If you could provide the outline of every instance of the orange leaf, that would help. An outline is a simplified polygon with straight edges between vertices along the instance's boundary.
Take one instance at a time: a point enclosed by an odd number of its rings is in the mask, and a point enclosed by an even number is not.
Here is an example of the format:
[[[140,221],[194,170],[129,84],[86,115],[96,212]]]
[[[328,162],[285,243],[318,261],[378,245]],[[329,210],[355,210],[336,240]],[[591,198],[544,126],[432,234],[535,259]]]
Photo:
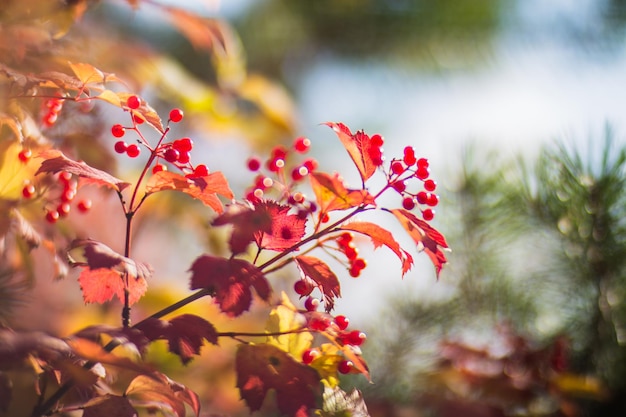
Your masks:
[[[402,262],[402,272],[403,276],[411,269],[413,262],[413,258],[408,252],[401,248],[398,242],[394,238],[391,232],[373,223],[367,222],[352,222],[343,225],[340,229],[349,230],[369,236],[376,249],[384,245],[391,249]]]
[[[437,278],[442,268],[447,262],[446,256],[440,248],[448,249],[448,245],[443,235],[423,220],[419,219],[415,215],[408,211],[403,209],[395,209],[390,211],[392,212],[417,245],[419,250],[424,250],[435,267]]]
[[[105,76],[103,72],[91,65],[86,63],[75,63],[69,62],[69,65],[76,76],[83,84],[96,83],[100,84],[104,82]]]
[[[133,379],[126,390],[125,395],[140,400],[145,405],[152,405],[159,407],[165,404],[179,417],[185,417],[185,404],[189,404],[197,417],[200,412],[200,403],[198,395],[184,385],[172,380],[163,374],[155,372],[149,376],[145,375],[140,375]]]
[[[347,189],[336,172],[334,176],[321,172],[312,172],[309,176],[313,190],[321,212],[325,213],[336,210],[343,210],[356,207],[363,205],[371,205],[375,206],[375,198],[365,190],[355,190]]]
[[[326,263],[317,258],[308,256],[300,256],[295,258],[297,264],[303,274],[315,282],[324,295],[325,301],[325,308],[327,312],[333,309],[335,297],[340,297],[340,284],[338,278]]]
[[[325,124],[333,129],[348,152],[351,158],[355,164],[359,172],[363,182],[370,178],[375,172],[377,167],[372,160],[370,151],[373,147],[371,143],[370,137],[360,130],[353,135],[348,127],[341,123],[327,122]]]
[[[42,173],[56,173],[62,171],[68,172],[72,174],[77,175],[82,178],[84,182],[101,186],[106,186],[120,192],[130,184],[112,176],[108,173],[92,167],[83,162],[78,162],[66,157],[61,151],[52,149],[43,152],[38,156],[44,159],[44,160],[35,175]]]

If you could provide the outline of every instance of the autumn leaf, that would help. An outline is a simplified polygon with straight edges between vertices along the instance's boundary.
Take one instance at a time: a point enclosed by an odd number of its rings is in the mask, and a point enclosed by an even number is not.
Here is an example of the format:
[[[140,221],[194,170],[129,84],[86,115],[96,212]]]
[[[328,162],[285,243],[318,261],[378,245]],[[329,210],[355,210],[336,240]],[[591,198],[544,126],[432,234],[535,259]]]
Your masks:
[[[282,251],[288,249],[299,242],[305,234],[305,229],[306,219],[301,218],[295,214],[289,214],[290,207],[273,201],[264,200],[255,204],[255,211],[264,211],[271,219],[271,231],[265,231],[260,230],[255,233],[256,245],[261,249],[265,249],[277,251]]]
[[[224,210],[223,206],[217,195],[219,194],[229,199],[234,198],[234,194],[229,188],[227,180],[221,172],[210,173],[204,177],[199,177],[189,178],[173,172],[165,171],[161,171],[151,176],[146,187],[146,192],[150,194],[166,190],[174,190],[183,192],[199,200],[206,205],[212,208],[216,212],[221,214]]]
[[[334,306],[334,302],[335,298],[340,297],[340,284],[338,278],[326,263],[317,258],[308,256],[299,256],[295,258],[297,265],[304,275],[314,281],[317,285],[317,286],[324,295],[324,300],[325,308],[327,312],[332,310]]]
[[[91,83],[95,83],[102,84],[105,80],[105,74],[101,71],[90,64],[84,63],[77,63],[67,62],[75,75],[81,82],[84,85]]]
[[[269,283],[263,274],[257,267],[245,260],[233,258],[229,259],[207,255],[203,255],[196,259],[190,269],[192,273],[191,282],[191,289],[208,289],[211,293],[223,312],[230,316],[238,316],[250,308],[252,300],[251,286],[253,287],[260,298],[267,301],[271,292]]]
[[[89,239],[76,239],[71,243],[68,255],[72,266],[85,267],[78,278],[85,303],[103,303],[109,301],[114,295],[124,303],[125,277],[127,278],[129,295],[129,301],[131,305],[138,301],[145,293],[147,289],[147,279],[153,274],[149,265],[135,261],[121,255],[102,243]]]
[[[42,173],[55,173],[63,171],[76,175],[82,178],[84,182],[101,186],[106,186],[117,191],[121,191],[130,185],[130,184],[112,176],[106,172],[100,170],[89,166],[84,162],[78,162],[66,157],[61,151],[52,149],[44,152],[39,155],[44,160],[35,175]]]
[[[121,417],[135,417],[138,415],[136,410],[132,406],[128,398],[111,394],[106,394],[94,398],[85,403],[83,407],[84,408],[83,417],[108,417],[112,416]]]
[[[173,411],[177,417],[185,417],[185,404],[188,404],[192,409],[195,415],[199,417],[200,409],[200,403],[198,395],[185,386],[173,380],[161,373],[156,372],[150,375],[140,375],[133,379],[126,390],[125,396],[141,401],[142,405],[160,408],[165,405]]]
[[[408,211],[403,209],[395,209],[390,211],[392,212],[417,245],[419,250],[424,250],[435,267],[438,278],[442,268],[447,262],[446,257],[441,248],[448,249],[448,245],[443,235],[423,220],[419,219],[415,215]]]
[[[32,353],[45,360],[53,360],[62,357],[68,357],[72,352],[70,346],[63,340],[46,334],[42,332],[16,332],[4,328],[0,328],[0,369],[9,369],[15,366],[19,366],[21,362]]]
[[[237,386],[243,399],[252,411],[256,411],[260,409],[269,390],[274,389],[276,396],[276,403],[280,412],[290,417],[306,417],[310,415],[310,411],[317,408],[321,398],[322,386],[318,373],[312,368],[296,361],[288,354],[274,346],[267,344],[241,344],[238,348],[236,355]]]
[[[241,204],[233,204],[228,207],[226,211],[211,222],[213,226],[219,226],[229,224],[233,225],[233,229],[229,240],[229,244],[231,251],[234,255],[245,252],[248,245],[255,240],[255,236],[260,233],[268,233],[272,231],[272,219],[269,212],[263,209]]]
[[[103,334],[109,337],[120,345],[132,345],[138,352],[142,353],[151,340],[149,340],[140,329],[133,327],[116,327],[104,324],[99,324],[86,327],[73,334],[73,337],[90,340],[95,342],[99,342]]]
[[[354,388],[348,393],[337,387],[325,387],[323,398],[323,411],[322,416],[339,416],[362,417],[370,417],[362,393],[358,390]]]
[[[356,348],[348,344],[341,347],[343,355],[347,360],[351,361],[355,370],[362,374],[371,382],[371,378],[367,364],[363,358],[360,353],[360,349]]]
[[[283,291],[281,304],[271,310],[266,326],[266,331],[270,333],[279,333],[302,328],[306,322],[303,315],[298,312],[296,308],[290,301],[286,294]],[[290,354],[296,358],[301,358],[304,351],[310,347],[313,340],[313,335],[309,332],[297,332],[293,333],[268,336],[266,343],[273,345]]]
[[[375,147],[371,143],[370,137],[362,131],[358,131],[354,135],[347,126],[341,123],[327,122],[323,123],[333,129],[348,152],[348,153],[355,164],[364,184],[375,172],[377,167],[374,163],[371,156],[371,149]]]
[[[336,210],[343,210],[364,205],[370,205],[375,206],[375,199],[368,191],[360,189],[359,190],[347,189],[336,172],[333,176],[322,172],[313,172],[309,175],[312,188],[316,196],[316,199],[321,212],[325,213]]]
[[[196,315],[190,314],[184,314],[168,321],[157,319],[149,319],[139,323],[136,327],[151,341],[162,339],[168,341],[169,351],[180,356],[183,363],[186,364],[193,358],[193,355],[199,355],[204,341],[217,345],[218,343],[218,335],[216,329],[211,323]]]
[[[371,222],[356,221],[342,225],[341,229],[357,232],[365,235],[369,237],[374,245],[376,249],[384,245],[391,249],[394,253],[402,262],[402,273],[403,277],[411,268],[413,263],[413,258],[408,252],[401,248],[398,242],[394,238],[392,233],[385,229]]]

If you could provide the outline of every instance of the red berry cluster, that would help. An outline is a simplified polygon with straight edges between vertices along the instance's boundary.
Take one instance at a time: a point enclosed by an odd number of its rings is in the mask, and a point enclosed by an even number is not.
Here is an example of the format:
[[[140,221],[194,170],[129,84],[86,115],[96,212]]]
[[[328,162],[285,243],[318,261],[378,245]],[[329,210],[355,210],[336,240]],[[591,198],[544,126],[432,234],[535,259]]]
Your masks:
[[[371,159],[373,164],[378,167],[383,165],[384,160],[382,147],[384,143],[384,140],[382,136],[378,134],[375,134],[370,137],[370,145],[367,151],[369,156]],[[364,135],[366,134],[362,132],[357,132],[357,138],[359,134]]]
[[[366,260],[358,257],[358,249],[354,247],[353,240],[353,235],[348,232],[343,232],[336,240],[339,250],[343,252],[348,260],[349,264],[349,273],[354,279],[360,276],[361,272],[367,265]]]
[[[359,347],[365,342],[367,338],[364,332],[357,330],[348,330],[349,323],[349,319],[343,315],[339,315],[333,318],[325,315],[323,316],[313,316],[309,319],[308,326],[311,330],[325,332],[334,337],[338,343],[345,346],[348,345],[358,352]],[[310,364],[316,359],[322,355],[318,348],[311,348],[304,351],[302,355],[302,362],[305,364]],[[350,360],[344,359],[339,362],[336,369],[341,373],[345,374],[349,373],[354,369],[354,365]]]
[[[319,165],[315,159],[309,158],[298,164],[287,166],[288,159],[291,153],[304,154],[310,150],[311,142],[307,137],[297,137],[290,148],[280,145],[273,148],[268,159],[264,161],[256,156],[250,157],[246,163],[248,169],[253,172],[259,172],[254,181],[253,185],[246,190],[246,199],[251,202],[258,202],[268,191],[275,190],[280,192],[279,201],[285,201],[298,209],[298,215],[304,218],[318,209],[313,202],[307,201],[305,196],[301,193],[292,191],[294,186],[306,178],[308,174],[316,170]],[[265,167],[266,173],[260,171]]]
[[[67,216],[71,210],[71,204],[75,198],[77,193],[77,181],[74,180],[72,174],[65,172],[60,172],[57,177],[54,186],[60,190],[59,195],[55,198],[47,201],[45,219],[50,223],[54,223],[60,219]],[[23,198],[30,199],[36,195],[36,188],[32,183],[27,182],[22,191]],[[79,211],[84,213],[90,210],[92,203],[90,199],[81,199],[76,205]]]
[[[435,213],[434,208],[439,202],[439,197],[434,192],[437,186],[436,182],[430,178],[429,163],[427,159],[423,158],[416,158],[415,152],[412,146],[408,146],[404,148],[404,154],[402,159],[393,159],[390,164],[389,171],[387,175],[388,185],[395,190],[403,197],[402,202],[403,208],[407,210],[413,210],[418,204],[425,208],[420,208],[424,220],[429,221],[433,219]],[[422,184],[423,190],[414,193],[408,190],[409,181],[419,180]]]
[[[63,99],[59,98],[53,98],[45,101],[43,105],[42,112],[42,122],[46,127],[50,127],[54,125],[57,121],[58,115],[61,111],[63,107]]]

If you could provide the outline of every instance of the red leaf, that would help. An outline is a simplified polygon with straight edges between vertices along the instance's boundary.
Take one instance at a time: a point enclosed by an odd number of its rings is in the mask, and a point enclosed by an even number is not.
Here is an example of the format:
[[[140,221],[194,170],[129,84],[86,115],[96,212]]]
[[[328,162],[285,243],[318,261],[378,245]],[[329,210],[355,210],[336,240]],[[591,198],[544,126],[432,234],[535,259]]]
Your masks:
[[[300,256],[295,258],[297,264],[303,274],[315,282],[324,295],[325,301],[325,307],[326,311],[330,311],[334,306],[334,299],[341,296],[340,293],[340,284],[337,277],[327,264],[317,258],[308,256]]]
[[[312,172],[309,176],[313,190],[316,196],[316,199],[322,213],[326,213],[335,210],[343,210],[364,205],[370,205],[375,206],[375,199],[367,190],[357,190],[347,189],[336,172],[333,177],[328,174],[320,172]]]
[[[199,355],[204,340],[217,346],[218,342],[218,336],[215,327],[209,322],[198,316],[190,314],[185,314],[167,321],[156,319],[149,319],[137,325],[136,328],[142,331],[145,336],[151,341],[161,339],[167,340],[169,344],[169,348],[170,352],[179,355],[183,363],[186,364],[192,359],[193,355]]]
[[[318,408],[322,387],[318,373],[312,368],[296,361],[288,354],[274,346],[268,344],[252,345],[241,344],[238,348],[236,358],[237,385],[244,400],[252,411],[260,410],[268,390],[274,389],[276,394],[276,402],[280,412],[290,417],[305,417],[311,415],[311,411]]]
[[[254,265],[244,260],[234,258],[228,259],[207,255],[203,255],[196,259],[190,269],[192,273],[191,282],[191,289],[205,288],[211,291],[221,310],[230,316],[238,316],[249,309],[252,301],[251,286],[257,293],[262,299],[267,301],[271,292],[269,283],[261,271]]]
[[[124,303],[124,292],[127,281],[129,294],[129,301],[131,305],[138,301],[145,293],[147,289],[147,278],[151,277],[152,271],[149,265],[132,260],[117,253],[107,246],[94,240],[88,239],[76,239],[71,243],[70,250],[83,249],[84,262],[77,260],[76,256],[81,254],[75,252],[70,258],[70,265],[85,267],[78,279],[82,289],[84,301],[88,303],[103,303],[108,301],[115,295]]]
[[[265,211],[271,219],[271,230],[267,232],[263,231],[258,231],[254,234],[257,245],[260,249],[266,249],[278,251],[283,251],[298,243],[305,234],[305,229],[306,219],[301,218],[295,214],[288,214],[290,207],[285,205],[281,205],[272,201],[261,201],[255,205],[255,211],[259,210]]]
[[[62,171],[68,172],[81,177],[85,183],[113,188],[117,191],[121,191],[130,185],[130,184],[112,176],[108,173],[92,167],[83,162],[79,162],[69,159],[60,151],[52,149],[39,154],[39,157],[45,158],[35,175],[42,173],[56,173]]]
[[[269,212],[261,207],[255,208],[241,204],[233,204],[228,207],[226,212],[214,219],[212,226],[219,226],[229,224],[233,224],[233,230],[228,243],[233,254],[238,254],[245,251],[250,242],[255,241],[255,235],[259,233],[268,233],[272,231],[272,219]]]
[[[141,400],[142,404],[147,405],[153,405],[160,408],[165,404],[179,417],[185,417],[185,403],[190,405],[196,416],[199,416],[200,410],[200,403],[198,395],[183,385],[177,382],[172,380],[165,375],[160,373],[154,373],[149,376],[145,375],[140,375],[133,379],[127,388],[125,395],[135,399]]]
[[[370,151],[373,147],[369,136],[362,131],[359,131],[353,134],[348,127],[341,123],[328,122],[324,124],[333,129],[348,152],[360,173],[363,183],[373,175],[377,167],[372,160]]]
[[[421,250],[424,250],[435,267],[438,278],[442,268],[447,262],[446,257],[441,248],[447,249],[448,245],[443,235],[423,220],[419,219],[415,215],[408,211],[403,209],[393,209],[392,212],[400,222],[401,224]]]
[[[229,188],[227,180],[221,172],[210,173],[204,177],[200,177],[188,178],[176,173],[167,171],[161,171],[151,176],[146,187],[146,192],[149,194],[167,190],[175,190],[183,192],[201,201],[206,205],[212,208],[215,212],[220,213],[224,211],[223,206],[217,195],[218,194],[230,199],[234,198],[234,194]]]
[[[384,245],[391,249],[402,262],[402,272],[403,276],[411,269],[413,262],[413,258],[408,252],[401,248],[398,242],[394,238],[391,232],[375,224],[368,222],[353,222],[342,225],[341,229],[354,231],[368,236],[372,241],[376,249]]]
[[[121,417],[135,417],[138,415],[137,411],[133,408],[128,399],[124,396],[118,396],[110,394],[104,394],[103,396],[97,397],[92,399],[85,404],[84,407],[83,417],[108,417],[112,416]]]

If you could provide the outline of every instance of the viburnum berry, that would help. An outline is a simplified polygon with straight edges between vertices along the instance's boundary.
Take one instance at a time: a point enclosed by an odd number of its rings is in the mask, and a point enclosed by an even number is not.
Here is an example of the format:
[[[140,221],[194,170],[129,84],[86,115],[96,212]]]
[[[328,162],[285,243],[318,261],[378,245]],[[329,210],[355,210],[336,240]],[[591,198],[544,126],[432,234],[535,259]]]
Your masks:
[[[417,167],[420,168],[428,168],[429,166],[429,161],[425,158],[421,158],[417,160]]]
[[[372,147],[373,146],[379,148],[383,146],[384,142],[384,138],[379,134],[373,134],[370,139]]]
[[[436,194],[432,193],[429,193],[428,196],[428,200],[427,198],[426,204],[432,207],[437,206],[437,205],[439,202],[439,198]]]
[[[261,166],[261,160],[257,157],[252,156],[254,157],[250,157],[247,161],[247,166],[250,171],[254,172],[259,170]]]
[[[32,156],[32,151],[29,149],[22,149],[18,154],[18,159],[23,163],[27,163],[30,159]]]
[[[408,210],[412,210],[415,206],[415,200],[411,197],[405,197],[402,201],[402,205],[404,209]]]
[[[424,189],[431,192],[434,191],[435,191],[437,185],[435,181],[431,179],[428,179],[424,181]]]
[[[180,122],[183,118],[184,114],[182,110],[178,108],[175,108],[171,110],[169,114],[169,118],[172,122],[176,123]]]
[[[125,129],[122,125],[118,124],[114,124],[111,129],[111,132],[114,137],[119,138],[123,137],[125,134]]]
[[[318,161],[312,158],[308,158],[310,159],[306,159],[303,163],[303,166],[306,167],[309,172],[312,172],[316,170],[318,166]]]
[[[303,352],[302,357],[302,362],[307,365],[313,362],[316,358],[320,356],[320,352],[316,349],[308,349]]]
[[[391,163],[391,170],[393,174],[398,175],[402,174],[405,170],[405,168],[402,162],[396,160]]]
[[[352,266],[357,268],[362,269],[366,268],[367,264],[366,260],[362,258],[356,258],[353,262]]]
[[[161,164],[155,164],[153,168],[152,169],[152,174],[155,174],[162,171],[166,171],[167,169],[165,165]]]
[[[46,114],[43,119],[44,124],[49,127],[53,126],[56,122],[58,117],[57,113],[51,112],[50,112]]]
[[[285,159],[287,155],[288,151],[288,149],[281,145],[277,145],[279,146],[276,146],[272,149],[271,154],[274,159]]]
[[[135,95],[132,95],[128,97],[126,103],[129,108],[134,110],[139,108],[141,105],[141,101],[139,97]]]
[[[208,176],[209,172],[207,167],[203,164],[198,164],[194,169],[194,176],[199,177],[203,177]]]
[[[130,144],[126,149],[126,153],[129,157],[133,158],[137,157],[140,153],[140,149],[138,145],[136,144]]]
[[[144,123],[145,121],[145,119],[139,114],[133,114],[133,119],[135,123],[135,124],[139,125]]]
[[[36,189],[34,185],[32,184],[28,184],[24,186],[22,190],[22,194],[24,198],[29,199],[33,197],[36,191]]]
[[[173,163],[177,161],[180,155],[179,151],[173,148],[168,148],[164,153],[163,158],[168,162]]]
[[[327,330],[331,323],[330,319],[327,317],[320,316],[322,317],[314,317],[309,321],[308,326],[311,330],[315,331],[319,331],[322,332]]]
[[[304,280],[299,280],[294,283],[294,290],[298,295],[303,296],[309,295],[312,291],[313,290],[313,286],[308,283]]]
[[[361,269],[352,265],[349,269],[349,273],[351,277],[356,278],[358,278],[359,277],[361,273]]]
[[[358,254],[358,249],[350,245],[346,245],[346,246],[342,248],[344,253],[346,256],[348,260],[353,260],[357,258]]]
[[[422,211],[422,216],[424,220],[429,221],[433,219],[435,213],[433,209],[427,208]]]
[[[60,197],[60,200],[64,202],[69,202],[73,200],[76,194],[76,191],[73,189],[68,189],[64,190]]]
[[[418,193],[417,192],[416,198],[417,202],[422,205],[427,203],[428,199],[428,193],[422,191]]]
[[[59,218],[60,217],[58,212],[55,210],[50,210],[52,211],[47,211],[45,218],[48,223],[55,223]]]
[[[172,144],[173,148],[182,153],[183,152],[190,152],[193,148],[193,140],[187,137],[185,137],[180,139],[175,140]]]
[[[349,323],[349,319],[343,315],[339,315],[335,317],[334,320],[339,330],[344,330],[348,327]]]
[[[309,150],[311,145],[311,141],[308,138],[304,137],[299,137],[297,138],[296,138],[293,145],[296,152],[301,153],[305,153]]]
[[[92,201],[89,199],[84,199],[78,202],[77,209],[78,207],[79,211],[84,213],[90,210],[92,206]]]
[[[63,171],[59,173],[59,178],[58,176],[59,181],[67,187],[71,187],[71,185],[70,181],[71,181],[73,176],[72,175],[71,173],[66,171]]]
[[[354,330],[349,333],[345,336],[346,343],[355,346],[359,346],[363,344],[367,338],[365,333],[358,330]]]
[[[403,152],[404,156],[403,160],[406,165],[409,166],[416,164],[417,160],[416,160],[414,148],[410,146],[406,146],[408,147],[405,147]]]
[[[406,184],[402,181],[396,181],[391,184],[391,185],[397,192],[402,193],[406,190]]]
[[[69,203],[65,202],[61,202],[57,207],[57,211],[59,215],[59,217],[63,217],[67,216],[70,212],[71,211],[71,207]]]
[[[370,157],[372,161],[372,163],[376,166],[380,166],[382,165],[384,160],[382,155],[382,151],[381,148],[376,147],[372,147],[368,149],[369,158]]]
[[[343,374],[349,374],[353,367],[354,366],[352,362],[348,360],[342,360],[338,365],[338,372],[342,373]]]
[[[118,154],[126,153],[128,146],[126,142],[122,141],[117,141],[114,145],[114,149]]]
[[[186,164],[189,163],[190,159],[190,152],[182,152],[182,150],[179,154],[178,159],[177,161],[182,164]]]
[[[429,171],[427,167],[418,167],[418,168],[415,172],[415,177],[421,180],[426,180],[429,176],[430,175]]]
[[[316,311],[320,303],[320,301],[316,298],[312,297],[308,297],[305,301],[305,309],[308,311]]]

